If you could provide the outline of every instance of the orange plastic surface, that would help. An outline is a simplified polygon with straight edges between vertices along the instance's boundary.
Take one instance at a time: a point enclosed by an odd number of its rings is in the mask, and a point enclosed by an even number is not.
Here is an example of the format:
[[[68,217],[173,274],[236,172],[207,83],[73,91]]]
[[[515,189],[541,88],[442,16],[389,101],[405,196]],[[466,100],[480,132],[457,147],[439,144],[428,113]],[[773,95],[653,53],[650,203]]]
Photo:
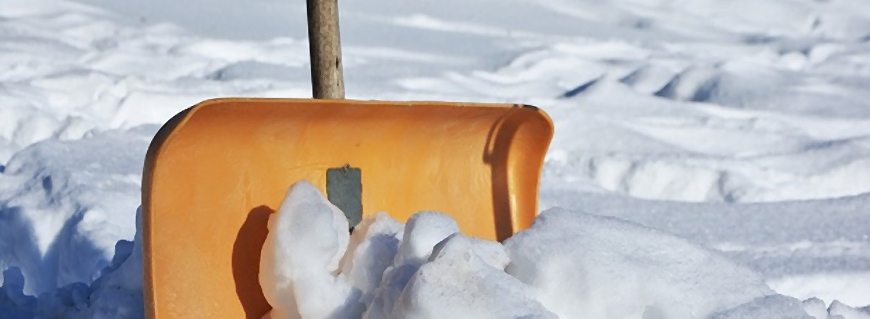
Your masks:
[[[143,178],[145,296],[147,317],[160,319],[229,318],[259,318],[270,310],[258,282],[260,252],[267,233],[267,216],[279,206],[290,184],[305,179],[325,191],[326,169],[348,164],[361,169],[363,217],[383,210],[403,222],[412,214],[425,209],[449,213],[467,235],[502,240],[531,224],[536,215],[539,179],[544,157],[553,133],[553,123],[542,110],[526,106],[423,102],[372,102],[341,100],[249,99],[219,99],[205,101],[177,115],[160,130],[148,150]]]

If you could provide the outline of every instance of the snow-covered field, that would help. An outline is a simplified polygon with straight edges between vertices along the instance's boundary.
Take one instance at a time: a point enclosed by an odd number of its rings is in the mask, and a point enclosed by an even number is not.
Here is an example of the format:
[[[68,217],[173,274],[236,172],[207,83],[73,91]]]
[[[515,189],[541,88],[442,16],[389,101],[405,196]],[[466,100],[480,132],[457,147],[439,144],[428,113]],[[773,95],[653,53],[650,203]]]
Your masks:
[[[835,299],[852,306],[870,305],[870,2],[863,0],[449,0],[435,1],[341,0],[341,20],[348,98],[374,99],[473,101],[524,103],[540,106],[553,117],[557,132],[543,173],[542,208],[556,206],[629,220],[685,238],[758,273],[774,291],[801,299],[817,297],[829,304]],[[159,125],[177,112],[204,99],[224,96],[308,97],[310,92],[304,1],[237,0],[1,0],[0,5],[0,269],[5,270],[0,291],[0,310],[19,311],[27,319],[28,309],[60,309],[73,303],[87,318],[121,299],[94,298],[107,286],[120,287],[135,299],[137,270],[122,258],[131,252],[134,233],[144,151]],[[14,293],[19,285],[23,294],[55,296],[36,300]],[[849,312],[835,302],[830,309]]]

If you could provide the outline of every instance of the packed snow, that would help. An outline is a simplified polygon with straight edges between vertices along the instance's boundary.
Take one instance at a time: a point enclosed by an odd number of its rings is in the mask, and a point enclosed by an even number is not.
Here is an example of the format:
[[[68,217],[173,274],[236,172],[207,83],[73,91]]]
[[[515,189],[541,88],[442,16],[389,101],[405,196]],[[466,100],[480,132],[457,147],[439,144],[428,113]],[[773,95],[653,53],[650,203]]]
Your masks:
[[[608,316],[744,318],[761,317],[867,318],[870,308],[870,33],[870,2],[863,0],[655,0],[448,0],[436,1],[341,1],[342,40],[348,97],[359,99],[506,102],[538,105],[552,116],[557,130],[542,173],[541,202],[546,211],[533,228],[500,245],[458,235],[448,219],[434,213],[420,214],[404,226],[382,214],[368,220],[346,240],[338,238],[326,263],[297,259],[312,276],[305,285],[345,292],[360,302],[346,312],[384,318],[395,316],[449,316],[454,309],[416,302],[443,293],[461,305],[469,292],[482,298],[466,312],[487,316],[569,317],[579,315]],[[144,153],[157,128],[175,113],[204,99],[227,96],[308,97],[310,92],[304,1],[160,0],[0,0],[0,271],[0,318],[142,318],[140,251],[136,225]],[[440,275],[448,268],[495,292],[481,295]],[[542,259],[559,250],[572,257],[531,266],[522,257],[537,252]],[[310,192],[293,203],[333,209]],[[295,310],[317,312],[340,303],[325,299]],[[311,220],[326,229],[339,229],[340,218]],[[539,267],[565,267],[569,259],[574,272],[555,273]],[[475,312],[500,299],[498,313]],[[552,292],[563,284],[571,303]],[[540,244],[549,249],[522,253],[524,248]],[[299,287],[288,283],[280,292],[292,294]],[[300,264],[275,262],[274,267],[296,267]],[[698,294],[678,300],[690,290]]]
[[[343,213],[333,205],[310,183],[303,181],[292,185],[279,210],[269,218],[269,233],[261,255],[260,283],[273,310],[265,317],[273,319],[313,318],[691,318],[813,318],[810,313],[820,317],[862,318],[870,314],[835,301],[828,310],[819,299],[800,300],[777,294],[765,284],[762,277],[716,253],[681,238],[620,219],[555,208],[542,212],[530,229],[519,232],[502,243],[466,237],[449,216],[435,211],[414,214],[403,227],[383,212],[368,218],[349,237]]]

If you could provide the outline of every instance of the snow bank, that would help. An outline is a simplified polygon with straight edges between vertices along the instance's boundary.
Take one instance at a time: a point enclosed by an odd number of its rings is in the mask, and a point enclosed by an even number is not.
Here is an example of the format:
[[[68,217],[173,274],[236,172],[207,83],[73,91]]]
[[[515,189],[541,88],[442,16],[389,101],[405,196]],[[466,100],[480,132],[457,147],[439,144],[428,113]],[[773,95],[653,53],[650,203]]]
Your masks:
[[[545,176],[545,183],[573,189],[608,191],[642,198],[687,201],[758,202],[847,196],[870,192],[869,101],[866,33],[870,8],[864,0],[823,1],[741,0],[727,6],[711,0],[641,2],[629,0],[440,1],[397,5],[393,0],[376,0],[342,5],[347,96],[362,99],[482,101],[536,104],[554,115],[557,132]],[[91,7],[60,0],[6,0],[0,10],[0,70],[0,162],[33,143],[47,139],[77,139],[88,132],[161,123],[179,111],[204,99],[224,96],[310,97],[304,6],[259,0],[242,7],[229,1],[155,0],[146,4],[100,0],[77,0]]]
[[[509,260],[503,247],[497,243],[468,238],[460,234],[455,221],[443,214],[431,212],[415,214],[400,231],[399,223],[382,213],[364,221],[352,241],[348,242],[347,224],[343,214],[307,182],[293,184],[278,212],[270,217],[269,233],[262,252],[260,281],[267,299],[274,308],[269,315],[272,319],[297,318],[446,318],[455,317],[493,318],[556,318],[532,298],[530,289],[503,271]],[[351,248],[343,258],[342,272],[337,273],[339,260],[349,243]]]
[[[834,301],[827,309],[820,299],[800,300],[772,293],[759,276],[683,239],[615,218],[591,215],[557,208],[544,211],[529,230],[522,231],[502,244],[464,236],[449,216],[433,212],[416,213],[405,226],[383,213],[364,219],[352,236],[348,234],[344,215],[307,181],[292,185],[279,210],[268,221],[269,232],[262,254],[260,278],[265,295],[274,308],[267,318],[462,318],[714,318],[718,319],[793,318],[866,319],[870,312]],[[26,280],[17,267],[6,269],[0,295],[0,311],[6,319],[63,318],[101,318],[143,319],[141,232],[141,211],[137,211],[136,233],[132,241],[118,241],[113,259],[92,284],[75,283],[32,297],[24,293]]]
[[[806,312],[816,319],[866,319],[870,318],[870,305],[862,308],[856,308],[846,305],[839,301],[835,300],[826,308],[824,301],[816,298],[811,298],[803,301],[804,308]]]
[[[36,295],[75,283],[91,284],[100,274],[101,269],[109,265],[119,239],[131,240],[135,232],[135,212],[141,197],[142,160],[157,126],[147,126],[128,130],[107,131],[93,134],[86,138],[70,141],[51,140],[35,144],[18,153],[7,163],[4,174],[0,174],[0,269],[19,268],[25,279],[24,292],[29,295]]]
[[[535,299],[532,290],[515,278],[505,273],[503,269],[509,259],[501,247],[488,247],[495,258],[487,260],[478,251],[486,248],[474,249],[482,244],[461,234],[455,234],[442,241],[434,251],[428,262],[421,266],[406,285],[397,301],[392,315],[387,318],[513,318],[542,318],[553,319],[558,318]]]
[[[287,195],[278,212],[270,216],[268,224],[269,232],[262,249],[259,278],[266,300],[274,307],[270,314],[272,319],[311,318],[346,318],[358,317],[357,311],[358,307],[354,297],[355,292],[344,278],[336,278],[334,274],[339,268],[339,263],[347,248],[349,237],[347,220],[340,210],[325,199],[313,185],[304,182],[295,184],[289,189]]]
[[[544,212],[537,218],[531,229],[518,233],[504,242],[512,261],[506,270],[536,290],[542,303],[562,318],[576,317],[582,314],[597,318],[651,317],[672,318],[706,318],[709,314],[736,306],[773,293],[760,276],[686,240],[614,218],[602,217],[556,208]]]
[[[372,0],[341,5],[348,97],[368,99],[482,101],[537,104],[552,115],[557,131],[542,178],[543,198],[568,190],[586,202],[580,207],[596,214],[613,215],[677,234],[763,274],[776,291],[804,299],[813,296],[860,305],[870,299],[870,248],[867,222],[870,185],[870,67],[868,33],[870,2],[863,0],[815,1],[773,0],[697,1],[575,0],[444,0],[435,2]],[[115,242],[132,239],[142,160],[151,133],[122,130],[144,123],[159,124],[183,108],[207,98],[226,96],[309,97],[304,5],[256,0],[239,7],[234,1],[158,0],[138,3],[103,0],[77,0],[85,6],[62,0],[0,0],[0,181],[0,270],[8,271],[9,290],[32,295],[91,284],[130,245]],[[400,247],[405,230],[386,219],[373,221],[371,233],[355,232],[339,267],[351,286],[366,292],[377,289]],[[822,198],[826,200],[762,205],[684,204],[619,198],[637,205],[628,207],[577,192],[603,192],[657,200],[720,202],[757,202]],[[500,254],[478,249],[478,256],[497,265]],[[88,290],[70,288],[60,294],[73,301]],[[366,305],[375,297],[368,292],[361,297]]]
[[[783,319],[814,319],[804,309],[803,304],[798,300],[794,298],[780,295],[770,295],[756,298],[749,302],[741,305],[734,308],[715,313],[709,316],[710,319],[734,319],[765,318],[772,319],[776,318]]]
[[[646,200],[621,196],[542,190],[541,202],[544,207],[555,206],[633,221],[653,229],[663,230],[715,251],[732,261],[761,274],[774,291],[803,300],[814,297],[829,301],[836,299],[852,305],[866,305],[870,299],[870,274],[865,270],[870,269],[870,245],[868,227],[870,223],[870,196],[866,195],[828,200],[746,204],[688,203]]]
[[[498,318],[754,318],[810,318],[800,300],[775,294],[758,275],[686,240],[622,220],[556,208],[543,212],[531,228],[509,238],[504,245],[461,235],[455,222],[446,215],[433,212],[416,213],[401,230],[399,223],[382,213],[365,219],[349,241],[343,215],[308,182],[299,182],[291,187],[279,211],[270,217],[268,237],[262,253],[260,279],[268,300],[274,307],[270,318],[442,318],[449,317]]]
[[[370,292],[374,290],[382,280],[384,272],[391,266],[400,246],[404,229],[403,225],[385,213],[381,212],[370,218],[363,219],[355,228],[346,253],[341,263],[341,272],[351,283],[355,287],[361,291]],[[363,297],[369,299],[370,294]]]
[[[136,211],[136,234],[133,242],[123,240],[118,242],[112,262],[102,270],[99,278],[89,285],[81,282],[71,284],[43,293],[36,297],[23,294],[25,280],[17,266],[3,272],[4,281],[0,294],[0,313],[4,319],[26,319],[47,318],[70,319],[144,319],[143,280],[141,238],[141,210]]]

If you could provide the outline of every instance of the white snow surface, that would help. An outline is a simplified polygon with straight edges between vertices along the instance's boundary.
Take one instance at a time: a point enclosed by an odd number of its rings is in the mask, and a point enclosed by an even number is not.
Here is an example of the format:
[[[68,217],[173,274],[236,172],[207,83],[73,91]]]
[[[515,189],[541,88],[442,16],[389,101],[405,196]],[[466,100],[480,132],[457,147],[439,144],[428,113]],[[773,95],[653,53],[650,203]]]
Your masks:
[[[292,185],[278,212],[270,216],[268,237],[262,251],[260,283],[273,310],[265,317],[273,319],[310,318],[701,318],[813,318],[810,313],[818,317],[866,318],[869,314],[836,301],[827,309],[821,300],[811,299],[804,301],[774,293],[758,274],[687,240],[620,219],[555,208],[542,212],[530,229],[519,232],[502,244],[464,236],[449,216],[434,212],[422,212],[411,217],[403,230],[385,213],[366,219],[350,241],[343,215],[310,183],[303,181]],[[337,255],[344,254],[341,267],[335,264]],[[379,251],[377,259],[364,257],[373,251]]]
[[[372,0],[341,2],[342,40],[348,97],[357,99],[430,100],[526,103],[540,106],[552,116],[557,130],[542,173],[541,208],[560,206],[586,219],[598,219],[579,212],[614,217],[678,236],[700,256],[720,256],[755,273],[776,292],[802,300],[807,313],[815,317],[863,318],[870,304],[870,56],[870,2],[863,0],[651,0],[475,0],[409,1]],[[304,2],[265,0],[238,1],[224,0],[0,0],[0,271],[0,314],[12,318],[65,318],[84,317],[135,318],[142,315],[135,222],[145,149],[160,124],[179,111],[204,99],[229,96],[308,97],[310,91]],[[391,316],[399,294],[414,273],[436,274],[445,266],[470,274],[490,274],[500,286],[505,276],[491,270],[507,260],[493,245],[456,235],[432,258],[428,247],[453,233],[447,220],[423,214],[446,224],[416,231],[422,237],[408,241],[403,226],[381,214],[352,235],[338,267],[326,275],[342,274],[365,306],[376,302],[383,316]],[[726,310],[707,305],[700,294],[692,303],[721,317],[762,316],[764,309],[800,317],[793,299],[767,294]],[[517,287],[517,303],[540,302],[554,314],[564,311],[543,296],[526,297]],[[646,293],[633,290],[630,275],[612,292],[644,301]],[[671,304],[650,308],[649,317],[685,311]],[[655,271],[628,262],[618,265],[639,274]],[[612,231],[623,236],[648,232],[627,226]],[[416,284],[415,296],[444,292]],[[461,254],[469,245],[479,259],[463,261]],[[676,267],[692,266],[662,257],[657,261]],[[582,245],[571,253],[597,256]],[[420,316],[435,315],[426,308],[414,308]],[[601,235],[583,232],[577,238]],[[620,244],[607,242],[618,253]]]
[[[730,261],[684,240],[614,218],[604,217],[554,208],[541,213],[531,229],[516,234],[504,243],[512,259],[506,271],[534,288],[543,304],[562,318],[582,317],[601,318],[705,318],[712,313],[730,308],[773,293],[759,276],[746,269],[736,266]]]
[[[320,194],[314,186],[306,182],[302,182],[292,185],[277,214],[270,215],[268,225],[269,232],[263,246],[260,264],[259,277],[265,298],[273,307],[270,314],[272,319],[313,318],[359,318],[356,303],[347,302],[354,292],[346,281],[336,279],[333,275],[339,268],[339,262],[345,254],[349,241],[348,222],[343,213]],[[335,313],[347,314],[340,317]]]
[[[432,212],[417,213],[406,224],[399,242],[395,227],[396,222],[383,213],[366,221],[360,229],[365,235],[354,236],[350,243],[354,249],[378,244],[385,253],[380,260],[393,260],[392,265],[385,267],[375,259],[359,260],[362,255],[347,249],[348,235],[342,213],[328,202],[312,184],[304,181],[292,185],[279,211],[270,217],[269,232],[261,257],[260,283],[273,310],[267,316],[272,319],[312,318],[585,318],[705,318],[719,311],[757,313],[756,307],[768,311],[771,305],[756,305],[755,299],[775,295],[760,276],[686,240],[611,217],[603,217],[556,208],[543,212],[532,227],[508,239],[504,244],[465,237],[448,215]],[[799,300],[782,296],[792,303],[774,304],[773,317],[790,318],[790,314],[806,314]],[[354,261],[350,269],[372,269],[361,276],[337,271],[336,256],[346,252],[344,262]],[[380,233],[390,240],[373,242],[370,230],[389,229]],[[736,318],[726,312],[725,317]]]

